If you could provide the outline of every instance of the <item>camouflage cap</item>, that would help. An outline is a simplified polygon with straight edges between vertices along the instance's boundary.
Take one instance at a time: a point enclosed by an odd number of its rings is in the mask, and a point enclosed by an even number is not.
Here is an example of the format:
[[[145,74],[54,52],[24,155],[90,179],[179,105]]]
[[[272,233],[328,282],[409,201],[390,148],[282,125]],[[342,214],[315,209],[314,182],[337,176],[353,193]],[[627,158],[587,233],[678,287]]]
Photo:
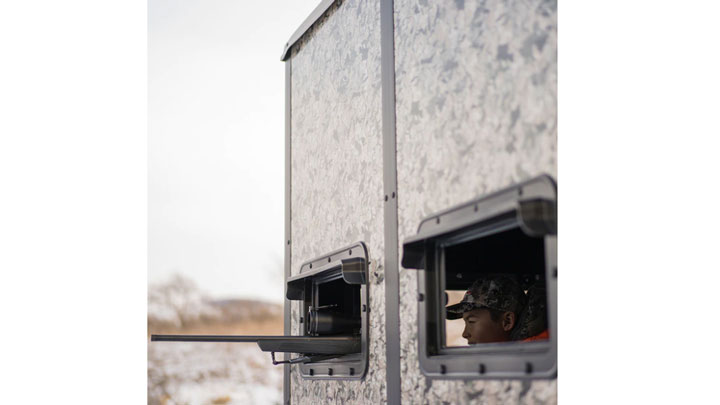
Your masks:
[[[447,313],[446,318],[452,320],[462,318],[463,313],[476,309],[489,309],[519,313],[523,309],[525,302],[525,295],[519,284],[512,277],[501,275],[486,276],[476,280],[466,292],[462,299],[459,303],[446,307]]]

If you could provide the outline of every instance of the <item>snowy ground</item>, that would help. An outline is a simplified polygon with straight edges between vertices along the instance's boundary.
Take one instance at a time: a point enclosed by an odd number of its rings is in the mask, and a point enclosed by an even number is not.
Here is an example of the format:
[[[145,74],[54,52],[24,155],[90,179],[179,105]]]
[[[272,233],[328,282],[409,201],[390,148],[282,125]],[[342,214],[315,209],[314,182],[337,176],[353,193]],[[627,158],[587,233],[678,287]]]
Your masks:
[[[282,366],[272,366],[270,354],[262,352],[256,343],[154,342],[148,341],[148,405],[221,405],[226,404],[261,405],[282,404]],[[148,334],[252,335],[283,335],[283,307],[279,304],[243,299],[212,300],[201,292],[192,280],[178,275],[164,283],[149,285],[148,308]]]
[[[255,343],[233,343],[148,342],[148,405],[186,405],[257,404],[282,404],[282,366],[273,366],[269,354],[261,351]]]

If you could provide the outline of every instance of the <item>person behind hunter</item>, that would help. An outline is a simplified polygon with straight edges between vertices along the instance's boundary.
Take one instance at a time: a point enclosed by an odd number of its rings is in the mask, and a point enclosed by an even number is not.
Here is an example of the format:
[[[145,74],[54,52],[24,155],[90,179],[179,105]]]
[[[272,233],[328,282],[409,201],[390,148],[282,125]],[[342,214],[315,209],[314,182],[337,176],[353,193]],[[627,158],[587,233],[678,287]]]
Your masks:
[[[460,302],[447,307],[447,319],[463,319],[465,323],[465,328],[462,335],[470,344],[502,342],[513,340],[512,332],[518,323],[518,319],[526,303],[525,293],[514,279],[507,276],[498,275],[484,277],[475,281],[467,291]]]

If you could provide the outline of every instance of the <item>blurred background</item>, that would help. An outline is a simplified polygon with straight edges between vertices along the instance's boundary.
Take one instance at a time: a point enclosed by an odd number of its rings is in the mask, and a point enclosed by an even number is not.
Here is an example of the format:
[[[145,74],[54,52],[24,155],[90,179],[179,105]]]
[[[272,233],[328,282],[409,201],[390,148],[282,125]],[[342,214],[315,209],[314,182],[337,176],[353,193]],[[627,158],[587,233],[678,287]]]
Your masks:
[[[284,210],[284,64],[279,60],[284,45],[320,0],[253,2],[225,0],[148,0],[148,333],[207,334],[282,334]],[[282,368],[271,364],[269,354],[261,352],[255,344],[148,342],[148,404],[280,404],[282,397]]]

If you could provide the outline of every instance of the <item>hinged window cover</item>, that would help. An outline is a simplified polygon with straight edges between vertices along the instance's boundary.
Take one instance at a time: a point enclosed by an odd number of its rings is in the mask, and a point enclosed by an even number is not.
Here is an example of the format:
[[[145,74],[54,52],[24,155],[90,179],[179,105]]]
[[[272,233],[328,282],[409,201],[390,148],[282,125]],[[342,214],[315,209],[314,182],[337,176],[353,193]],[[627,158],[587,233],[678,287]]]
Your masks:
[[[556,182],[549,176],[543,175],[429,216],[422,220],[418,228],[418,234],[405,240],[403,244],[402,266],[409,269],[418,269],[418,358],[421,370],[426,377],[444,379],[555,378],[557,371],[557,291]],[[459,285],[450,285],[447,276],[455,274],[464,261],[463,257],[449,257],[451,248],[461,243],[483,243],[496,235],[509,233],[538,241],[525,244],[532,249],[532,254],[545,281],[547,306],[547,324],[550,338],[546,341],[489,343],[458,347],[445,347],[445,289],[459,289]],[[520,245],[513,245],[508,249],[525,249]],[[517,257],[507,257],[512,262]],[[446,268],[449,263],[455,268]]]
[[[407,269],[424,269],[425,247],[427,242],[436,238],[464,228],[479,224],[490,219],[495,219],[505,216],[516,219],[525,232],[535,234],[556,234],[556,183],[549,175],[542,175],[510,187],[431,215],[421,221],[416,235],[406,239],[403,245],[402,266]]]
[[[326,256],[321,259],[315,269],[308,267],[312,262],[305,263],[301,269],[301,273],[288,279],[286,297],[290,300],[304,300],[304,282],[311,277],[316,277],[323,273],[339,272],[346,283],[351,284],[366,284],[366,269],[367,265],[365,257],[362,256],[364,245],[355,245],[357,250],[354,257],[351,253],[346,254],[349,257],[325,263],[328,257]],[[336,255],[341,252],[352,252],[350,247],[343,251],[335,252]]]

